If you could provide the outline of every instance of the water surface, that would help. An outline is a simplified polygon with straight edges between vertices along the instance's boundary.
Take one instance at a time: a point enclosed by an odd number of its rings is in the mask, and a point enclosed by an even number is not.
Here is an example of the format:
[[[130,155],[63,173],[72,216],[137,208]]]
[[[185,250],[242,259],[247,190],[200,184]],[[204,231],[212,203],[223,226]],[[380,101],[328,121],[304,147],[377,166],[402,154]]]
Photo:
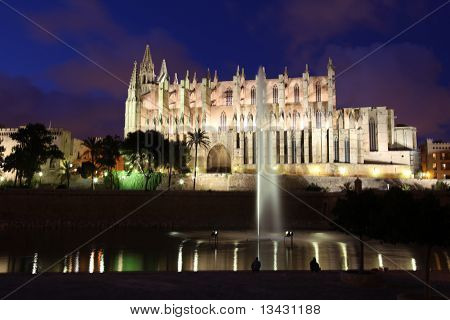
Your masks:
[[[36,232],[0,234],[0,273],[22,272],[35,274],[41,272],[51,266],[49,272],[72,273],[83,272],[87,273],[153,271],[204,271],[223,270],[236,271],[249,270],[257,251],[256,231],[219,231],[219,238],[217,248],[210,238],[210,232],[176,232],[112,231],[72,254],[68,253],[92,237],[96,232],[86,232]],[[329,231],[320,232],[308,231],[295,231],[293,241],[278,234],[265,234],[260,243],[260,258],[263,270],[309,270],[309,261],[315,256],[323,270],[345,270],[358,268],[359,245],[356,240],[342,233]],[[383,244],[377,241],[370,241],[369,245],[380,252],[365,248],[365,263],[367,269],[381,268],[415,270],[423,267],[423,249],[411,246]],[[449,270],[450,260],[448,250],[439,249],[432,257],[432,268],[438,270]]]

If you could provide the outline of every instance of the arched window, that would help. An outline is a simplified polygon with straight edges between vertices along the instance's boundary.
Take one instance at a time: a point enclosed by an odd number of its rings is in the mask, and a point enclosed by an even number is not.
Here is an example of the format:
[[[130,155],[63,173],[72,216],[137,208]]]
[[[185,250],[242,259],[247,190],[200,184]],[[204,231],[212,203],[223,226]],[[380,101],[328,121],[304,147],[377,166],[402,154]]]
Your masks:
[[[370,151],[378,151],[377,140],[377,130],[375,120],[372,118],[370,118],[369,123],[369,133],[370,147]]]
[[[334,139],[334,162],[339,162],[339,138],[337,135]]]
[[[321,101],[321,86],[319,82],[317,82],[316,85],[316,101],[319,102]]]
[[[220,122],[219,131],[221,132],[225,132],[226,130],[226,116],[225,112],[222,112],[221,116],[220,117]]]
[[[256,105],[256,89],[254,85],[251,89],[251,105]]]
[[[317,111],[316,114],[316,128],[321,128],[322,117],[322,113],[319,111]]]
[[[233,93],[231,89],[232,88],[228,88],[225,92],[225,98],[226,106],[232,106],[233,98]]]
[[[300,96],[299,87],[297,83],[294,88],[294,103],[299,103],[300,101]]]
[[[345,161],[346,163],[350,163],[350,141],[348,137],[346,137],[344,142],[345,152]]]
[[[273,87],[273,102],[274,104],[278,104],[278,88],[275,84]]]

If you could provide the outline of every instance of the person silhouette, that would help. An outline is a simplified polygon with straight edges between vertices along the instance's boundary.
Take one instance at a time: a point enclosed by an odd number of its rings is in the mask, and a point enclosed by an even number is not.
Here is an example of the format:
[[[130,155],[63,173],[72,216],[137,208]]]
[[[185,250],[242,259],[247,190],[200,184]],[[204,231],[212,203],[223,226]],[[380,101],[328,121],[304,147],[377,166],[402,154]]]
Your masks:
[[[321,271],[321,270],[320,266],[315,257],[313,257],[313,258],[310,262],[310,270],[313,272],[317,272]]]
[[[261,266],[261,262],[259,260],[257,256],[254,261],[252,263],[251,267],[252,271],[257,272],[255,271],[260,271]]]

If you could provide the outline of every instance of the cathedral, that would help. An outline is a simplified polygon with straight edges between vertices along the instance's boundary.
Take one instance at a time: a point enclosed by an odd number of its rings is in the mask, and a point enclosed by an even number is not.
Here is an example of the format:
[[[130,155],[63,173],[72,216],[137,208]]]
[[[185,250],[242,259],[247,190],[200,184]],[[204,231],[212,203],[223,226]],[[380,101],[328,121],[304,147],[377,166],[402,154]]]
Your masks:
[[[336,108],[336,74],[333,62],[329,58],[325,75],[311,75],[307,66],[301,75],[288,75],[287,67],[276,79],[265,79],[265,102],[270,112],[269,129],[273,149],[271,162],[280,174],[339,176],[396,177],[411,178],[418,169],[419,157],[415,127],[395,124],[394,110],[385,106],[364,106]],[[206,77],[199,79],[188,71],[183,77],[176,74],[171,79],[164,59],[158,73],[152,60],[149,46],[147,46],[141,64],[135,61],[125,105],[125,134],[136,131],[157,130],[171,139],[186,139],[187,133],[198,128],[206,131],[211,143],[208,149],[199,149],[198,170],[203,173],[254,173],[256,169],[256,80],[246,76],[244,69],[238,67],[232,79],[221,81],[215,71],[212,77],[208,69]]]

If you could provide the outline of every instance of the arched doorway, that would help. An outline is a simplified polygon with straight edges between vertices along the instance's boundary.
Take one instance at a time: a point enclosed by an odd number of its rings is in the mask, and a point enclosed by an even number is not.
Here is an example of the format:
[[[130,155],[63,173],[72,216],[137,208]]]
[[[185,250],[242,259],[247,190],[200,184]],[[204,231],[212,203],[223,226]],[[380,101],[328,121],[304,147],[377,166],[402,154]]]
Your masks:
[[[216,145],[209,151],[207,159],[207,173],[231,173],[231,159],[229,154],[224,145],[218,144],[220,145]]]

